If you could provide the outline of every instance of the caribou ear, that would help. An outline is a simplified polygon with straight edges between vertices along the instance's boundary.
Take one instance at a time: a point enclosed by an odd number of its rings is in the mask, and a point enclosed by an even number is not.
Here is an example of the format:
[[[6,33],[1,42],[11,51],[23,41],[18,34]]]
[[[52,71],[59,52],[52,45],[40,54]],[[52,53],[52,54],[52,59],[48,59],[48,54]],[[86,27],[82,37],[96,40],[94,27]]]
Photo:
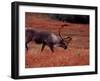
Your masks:
[[[67,43],[67,44],[73,39],[70,37],[66,37],[68,38],[64,38]]]

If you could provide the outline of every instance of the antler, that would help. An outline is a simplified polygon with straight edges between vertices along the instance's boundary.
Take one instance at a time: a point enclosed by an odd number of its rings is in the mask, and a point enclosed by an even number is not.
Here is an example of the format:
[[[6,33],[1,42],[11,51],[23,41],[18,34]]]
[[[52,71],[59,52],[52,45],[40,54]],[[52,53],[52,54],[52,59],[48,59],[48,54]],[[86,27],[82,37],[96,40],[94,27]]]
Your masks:
[[[68,26],[68,24],[64,24],[60,26],[62,27],[59,28],[59,35],[62,40],[66,39],[65,40],[68,45],[69,43],[72,39],[72,38],[68,36],[69,37],[63,38],[61,35],[61,29],[65,27],[63,26]]]
[[[72,38],[68,36],[67,38],[63,38],[67,40],[65,40],[67,43],[68,45],[69,43],[72,39]]]
[[[59,35],[62,40],[63,40],[63,37],[61,35],[61,29],[65,27],[63,26],[68,26],[68,24],[65,24],[61,25],[61,28],[59,28]]]

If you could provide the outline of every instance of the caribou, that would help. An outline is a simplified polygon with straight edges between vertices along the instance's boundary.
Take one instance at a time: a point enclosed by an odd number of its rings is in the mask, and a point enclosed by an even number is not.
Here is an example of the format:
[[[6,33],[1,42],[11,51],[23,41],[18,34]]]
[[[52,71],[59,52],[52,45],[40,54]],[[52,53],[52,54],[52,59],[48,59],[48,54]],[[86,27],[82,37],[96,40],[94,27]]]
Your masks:
[[[58,33],[58,37],[56,34],[44,31],[38,31],[34,29],[30,28],[26,28],[25,31],[25,41],[26,39],[25,46],[27,51],[28,49],[28,43],[31,41],[35,42],[37,44],[42,44],[41,52],[44,50],[45,46],[48,46],[53,53],[54,51],[54,47],[60,47],[66,49],[67,49],[69,43],[72,39],[72,38],[68,36],[69,37],[63,38],[61,34],[61,29],[65,26],[67,25],[62,25],[59,29]]]

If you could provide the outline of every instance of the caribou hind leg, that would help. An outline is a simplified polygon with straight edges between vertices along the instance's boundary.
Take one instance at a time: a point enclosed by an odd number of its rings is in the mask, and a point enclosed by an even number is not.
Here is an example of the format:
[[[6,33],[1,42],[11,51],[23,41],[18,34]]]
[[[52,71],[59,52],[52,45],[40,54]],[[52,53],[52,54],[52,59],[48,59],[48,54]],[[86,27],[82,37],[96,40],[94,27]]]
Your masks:
[[[28,43],[33,40],[29,40],[29,41],[25,43],[25,47],[27,51],[28,49]]]
[[[28,48],[27,43],[25,44],[26,50],[28,50]]]

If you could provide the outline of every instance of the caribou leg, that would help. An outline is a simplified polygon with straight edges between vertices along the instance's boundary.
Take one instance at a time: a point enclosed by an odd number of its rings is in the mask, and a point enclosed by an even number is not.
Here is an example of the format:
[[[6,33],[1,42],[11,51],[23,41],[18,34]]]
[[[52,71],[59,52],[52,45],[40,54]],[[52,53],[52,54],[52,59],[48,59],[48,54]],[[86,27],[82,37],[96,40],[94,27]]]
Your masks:
[[[54,52],[54,48],[53,44],[50,44],[49,47],[52,52]]]
[[[26,50],[28,50],[28,45],[27,44],[31,41],[33,40],[30,40],[26,42],[25,45]]]
[[[41,53],[44,49],[46,44],[44,42],[41,49]]]
[[[26,50],[28,50],[28,48],[27,43],[25,44]]]

